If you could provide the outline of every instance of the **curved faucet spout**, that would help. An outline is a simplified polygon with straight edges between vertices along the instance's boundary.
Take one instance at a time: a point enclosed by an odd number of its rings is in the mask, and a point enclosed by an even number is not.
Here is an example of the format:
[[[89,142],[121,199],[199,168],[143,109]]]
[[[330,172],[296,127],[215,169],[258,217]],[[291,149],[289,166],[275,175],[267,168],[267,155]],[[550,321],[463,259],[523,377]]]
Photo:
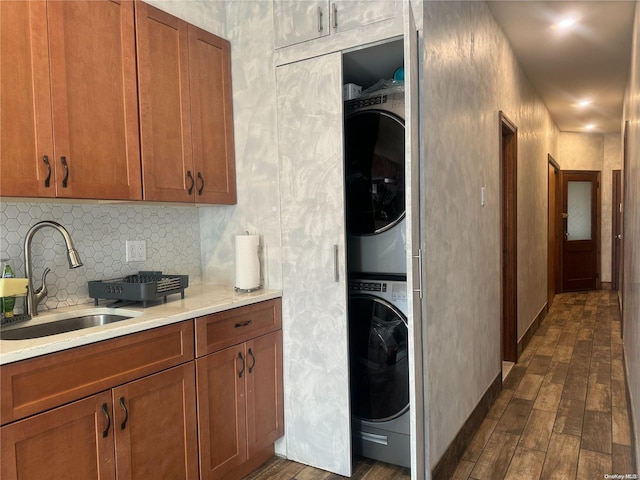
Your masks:
[[[37,316],[37,306],[43,300],[46,295],[46,288],[44,275],[42,286],[35,291],[33,285],[33,281],[31,273],[31,245],[34,234],[39,230],[45,227],[51,227],[61,233],[65,242],[67,250],[67,255],[70,269],[74,269],[83,265],[69,233],[61,224],[53,221],[41,221],[32,226],[26,235],[24,244],[25,260],[25,275],[28,280],[28,287],[27,300],[25,306],[25,314],[31,313],[32,316]]]

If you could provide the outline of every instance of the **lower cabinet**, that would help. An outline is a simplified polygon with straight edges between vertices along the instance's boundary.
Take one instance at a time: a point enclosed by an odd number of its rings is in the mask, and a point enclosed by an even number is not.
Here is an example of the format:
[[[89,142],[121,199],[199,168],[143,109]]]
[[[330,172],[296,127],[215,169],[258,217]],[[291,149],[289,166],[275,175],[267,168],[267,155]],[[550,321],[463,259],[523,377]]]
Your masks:
[[[238,309],[235,313],[229,312],[196,319],[196,337],[206,331],[205,322],[210,329],[216,330],[228,322],[234,330],[244,332],[244,336],[251,337],[251,328],[264,328],[264,320],[277,314],[274,331],[218,350],[196,359],[196,368],[198,404],[198,424],[200,456],[200,474],[202,479],[213,480],[222,479],[227,480],[240,479],[274,455],[274,441],[284,434],[283,382],[282,377],[282,333],[280,329],[280,300],[275,303],[266,303],[260,307],[250,307],[246,310]],[[209,337],[218,342],[225,337]]]
[[[194,361],[173,368],[2,427],[0,431],[0,442],[2,446],[0,476],[4,479],[38,480],[70,478],[93,479],[148,479],[153,478],[176,479],[198,479],[198,469],[195,400]]]

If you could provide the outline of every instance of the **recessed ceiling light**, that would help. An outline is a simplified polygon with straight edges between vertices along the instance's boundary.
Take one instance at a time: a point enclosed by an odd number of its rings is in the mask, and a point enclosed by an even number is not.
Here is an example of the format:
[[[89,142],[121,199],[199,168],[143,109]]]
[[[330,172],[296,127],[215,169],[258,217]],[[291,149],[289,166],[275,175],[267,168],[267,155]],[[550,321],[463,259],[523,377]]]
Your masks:
[[[584,107],[591,104],[592,102],[589,100],[585,100],[578,102],[577,106]]]
[[[554,29],[566,30],[572,26],[577,22],[574,18],[567,18],[565,19],[553,24],[552,27]]]
[[[585,129],[590,130],[594,129],[595,127],[595,125],[594,124],[590,124],[585,126]]]

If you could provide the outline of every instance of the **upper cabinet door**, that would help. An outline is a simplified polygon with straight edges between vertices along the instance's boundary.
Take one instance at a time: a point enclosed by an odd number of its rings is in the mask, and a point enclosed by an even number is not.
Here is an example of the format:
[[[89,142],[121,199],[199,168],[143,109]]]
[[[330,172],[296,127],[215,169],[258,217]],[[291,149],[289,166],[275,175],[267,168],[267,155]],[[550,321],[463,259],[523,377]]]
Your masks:
[[[141,2],[136,2],[136,19],[141,142],[144,195],[144,200],[193,202],[196,186],[196,175],[193,169],[189,97],[188,23]]]
[[[133,3],[129,1],[93,1],[47,2],[51,85],[52,96],[56,174],[56,193],[58,197],[116,199],[141,199],[141,180],[136,83],[134,20]]]
[[[329,4],[328,0],[310,1],[274,0],[273,6],[274,10],[275,47],[278,48],[314,39],[330,34],[329,21]]]
[[[0,4],[0,99],[0,196],[20,196],[51,197],[55,195],[55,181],[53,167],[53,143],[51,119],[51,101],[49,85],[49,68],[46,3],[38,1],[26,2],[2,2]]]
[[[194,172],[196,178],[195,199],[197,203],[236,204],[236,189],[232,100],[231,65],[230,42],[189,24],[188,34],[189,50],[189,68]]]
[[[396,0],[333,0],[330,6],[331,32],[335,33],[350,30],[381,21],[394,18],[396,11]]]

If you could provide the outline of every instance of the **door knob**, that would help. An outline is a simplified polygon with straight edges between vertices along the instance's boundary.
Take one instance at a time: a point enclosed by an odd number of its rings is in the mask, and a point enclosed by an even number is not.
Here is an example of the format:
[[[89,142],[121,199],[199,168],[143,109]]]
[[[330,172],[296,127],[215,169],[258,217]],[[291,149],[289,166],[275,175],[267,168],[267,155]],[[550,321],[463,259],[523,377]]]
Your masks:
[[[622,234],[619,234],[615,236],[616,239],[621,240],[622,238]]]

